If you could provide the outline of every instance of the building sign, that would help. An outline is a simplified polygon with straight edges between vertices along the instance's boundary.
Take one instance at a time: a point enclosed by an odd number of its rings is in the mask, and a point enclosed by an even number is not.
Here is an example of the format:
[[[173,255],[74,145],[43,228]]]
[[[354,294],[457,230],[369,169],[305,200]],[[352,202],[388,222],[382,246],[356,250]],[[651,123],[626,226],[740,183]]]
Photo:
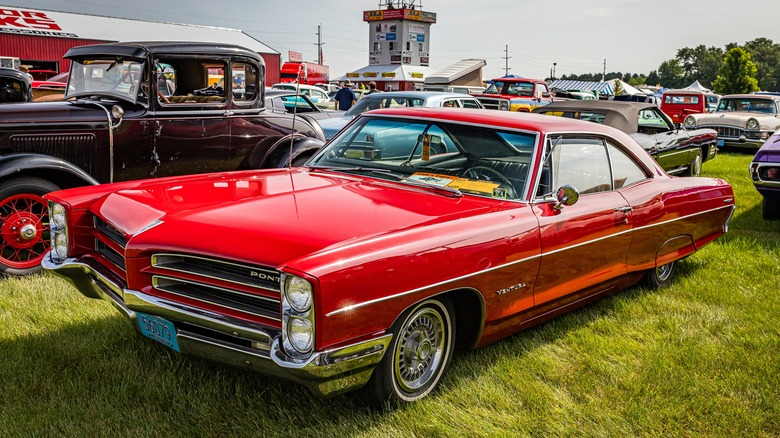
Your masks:
[[[399,55],[394,55],[390,57],[390,60],[391,64],[400,64],[401,62],[401,56]]]
[[[384,78],[394,78],[396,77],[396,73],[394,72],[382,72],[381,75]]]
[[[346,77],[351,78],[359,78],[360,76],[360,74],[356,72],[348,72],[350,73],[346,73]]]
[[[369,60],[369,65],[379,65],[380,61],[378,57],[370,57]]]
[[[0,33],[5,33],[46,36],[69,37],[78,37],[76,34],[63,32],[61,27],[54,20],[49,18],[45,13],[18,9],[7,9],[0,9]]]
[[[364,72],[363,75],[363,77],[370,78],[375,78],[379,75],[378,74],[377,72]]]
[[[417,21],[429,23],[436,23],[436,14],[417,10],[402,8],[404,9],[392,9],[380,10],[364,11],[363,21],[369,22],[374,21],[398,20],[400,19]]]
[[[395,23],[379,23],[381,24],[377,24],[377,32],[390,33],[395,33],[397,28],[397,24]]]
[[[302,62],[303,58],[302,53],[293,51],[288,51],[288,56],[289,62]]]
[[[387,33],[386,36],[386,40],[389,41],[395,41],[396,39],[396,33]]]
[[[383,34],[375,34],[377,35],[375,37],[377,41],[380,41],[385,40],[385,35]]]
[[[409,32],[420,33],[424,33],[426,30],[426,26],[421,24],[414,23],[410,23],[409,22],[408,27]]]
[[[413,78],[417,78],[420,79],[424,78],[424,74],[421,72],[410,72],[410,76]]]

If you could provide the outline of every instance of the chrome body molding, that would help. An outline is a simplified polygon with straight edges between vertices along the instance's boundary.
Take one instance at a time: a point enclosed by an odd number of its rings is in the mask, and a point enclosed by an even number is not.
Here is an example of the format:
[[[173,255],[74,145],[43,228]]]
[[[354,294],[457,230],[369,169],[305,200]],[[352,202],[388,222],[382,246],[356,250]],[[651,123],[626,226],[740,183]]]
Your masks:
[[[68,280],[85,296],[110,302],[133,326],[136,331],[141,332],[136,312],[148,313],[168,319],[175,324],[177,342],[182,353],[206,358],[210,360],[255,371],[302,384],[318,395],[327,396],[356,389],[366,384],[375,366],[382,358],[392,338],[392,334],[380,333],[369,339],[342,347],[315,352],[305,360],[296,359],[287,355],[280,346],[281,338],[278,329],[235,319],[211,312],[193,308],[126,288],[122,279],[90,257],[67,259],[61,263],[53,263],[48,253],[44,256],[42,264],[45,269]]]

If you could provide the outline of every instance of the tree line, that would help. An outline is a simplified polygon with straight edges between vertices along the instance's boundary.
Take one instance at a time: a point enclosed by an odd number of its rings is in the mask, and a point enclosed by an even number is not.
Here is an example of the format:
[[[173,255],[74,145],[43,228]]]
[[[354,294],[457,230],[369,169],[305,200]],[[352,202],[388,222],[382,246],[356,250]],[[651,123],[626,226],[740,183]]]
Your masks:
[[[697,80],[704,86],[720,94],[747,93],[755,91],[780,91],[780,45],[767,38],[760,37],[741,45],[730,43],[723,48],[700,45],[694,48],[685,47],[677,51],[676,57],[662,62],[658,68],[646,74],[611,72],[603,76],[605,81],[620,79],[633,86],[646,84],[672,88],[683,88]],[[603,78],[601,73],[564,75],[560,79],[569,80],[599,81]]]

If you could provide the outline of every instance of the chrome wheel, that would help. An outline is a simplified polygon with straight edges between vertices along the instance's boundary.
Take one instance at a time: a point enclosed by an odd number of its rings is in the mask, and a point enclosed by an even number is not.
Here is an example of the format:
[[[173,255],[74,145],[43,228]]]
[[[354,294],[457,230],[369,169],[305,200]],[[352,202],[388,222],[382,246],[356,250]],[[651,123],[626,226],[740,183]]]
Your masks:
[[[661,282],[666,282],[671,276],[673,272],[674,263],[669,263],[656,268],[656,275]]]
[[[444,354],[445,340],[444,328],[445,324],[440,313],[430,308],[422,308],[409,318],[399,334],[400,338],[395,349],[395,377],[401,389],[406,392],[413,392],[426,385],[436,374],[441,365]]]

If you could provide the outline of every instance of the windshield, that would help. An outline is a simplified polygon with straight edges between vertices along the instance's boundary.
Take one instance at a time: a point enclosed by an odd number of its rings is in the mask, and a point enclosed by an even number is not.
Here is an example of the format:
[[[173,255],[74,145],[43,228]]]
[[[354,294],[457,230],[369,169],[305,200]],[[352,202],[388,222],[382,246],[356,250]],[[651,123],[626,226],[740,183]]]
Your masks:
[[[735,111],[756,112],[770,114],[777,114],[777,108],[774,101],[770,99],[748,98],[723,98],[720,102],[716,111]]]
[[[533,83],[519,82],[507,82],[497,81],[490,85],[487,89],[485,93],[490,94],[505,94],[529,97],[533,96],[534,85]]]
[[[383,108],[410,107],[421,107],[425,106],[425,100],[421,98],[397,97],[383,97],[382,94],[377,93],[376,95],[368,95],[358,100],[356,104],[345,113],[345,115],[356,116],[364,112],[371,110]]]
[[[527,184],[538,133],[509,131],[439,121],[382,117],[363,116],[332,140],[309,164],[313,167],[325,167],[352,173],[367,174],[374,177],[480,196],[505,199],[522,199],[527,190]]]
[[[144,63],[133,60],[120,59],[81,59],[72,61],[69,79],[69,87],[65,97],[91,95],[106,95],[135,101],[140,87],[144,69]]]

